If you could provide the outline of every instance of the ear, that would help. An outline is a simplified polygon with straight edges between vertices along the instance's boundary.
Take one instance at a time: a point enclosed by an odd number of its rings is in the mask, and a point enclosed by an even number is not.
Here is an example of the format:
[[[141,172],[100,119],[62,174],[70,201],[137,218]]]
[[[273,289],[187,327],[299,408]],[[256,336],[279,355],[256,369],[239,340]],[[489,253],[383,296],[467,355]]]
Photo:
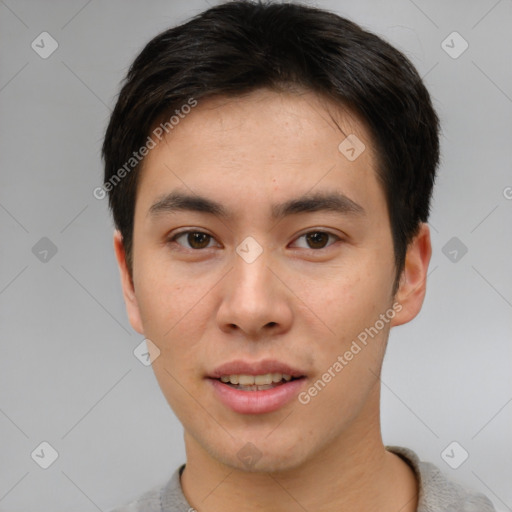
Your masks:
[[[391,321],[391,326],[397,326],[411,321],[420,311],[425,297],[427,273],[432,251],[429,226],[425,223],[421,223],[418,233],[408,246],[404,269],[401,275],[399,287],[395,295],[395,301],[401,305],[401,309],[397,307],[397,312],[395,316]]]
[[[138,333],[143,334],[143,328],[138,304],[135,293],[132,279],[130,275],[126,261],[126,256],[122,236],[118,229],[114,231],[114,248],[117,261],[120,272],[121,281],[128,317],[131,325]]]

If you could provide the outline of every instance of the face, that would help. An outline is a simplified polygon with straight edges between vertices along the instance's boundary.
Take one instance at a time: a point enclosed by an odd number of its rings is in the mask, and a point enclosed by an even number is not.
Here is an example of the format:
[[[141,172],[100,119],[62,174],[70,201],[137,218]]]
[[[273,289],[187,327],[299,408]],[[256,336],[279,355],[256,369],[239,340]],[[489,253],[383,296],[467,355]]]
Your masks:
[[[186,441],[219,462],[240,469],[248,468],[240,454],[248,450],[258,454],[258,471],[286,470],[311,460],[338,440],[362,440],[370,429],[378,428],[378,378],[390,327],[408,321],[419,311],[424,291],[423,282],[430,255],[427,229],[408,253],[404,280],[396,297],[392,295],[395,272],[393,246],[384,193],[376,177],[376,162],[369,135],[358,119],[327,104],[313,93],[283,94],[260,89],[244,97],[202,100],[146,158],[137,191],[133,244],[133,285],[128,276],[119,232],[114,238],[131,325],[160,350],[152,365],[164,395],[184,427]],[[302,377],[268,391],[239,391],[212,377],[220,366],[241,359],[266,374],[268,360],[294,368]],[[366,146],[357,158],[342,143],[348,134],[353,134]],[[234,368],[219,370],[220,374],[248,374]]]

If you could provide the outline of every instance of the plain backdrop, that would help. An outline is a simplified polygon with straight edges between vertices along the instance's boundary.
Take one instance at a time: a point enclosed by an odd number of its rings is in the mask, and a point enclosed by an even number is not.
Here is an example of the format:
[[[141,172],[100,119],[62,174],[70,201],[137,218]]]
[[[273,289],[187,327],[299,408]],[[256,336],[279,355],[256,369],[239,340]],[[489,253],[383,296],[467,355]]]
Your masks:
[[[17,512],[106,511],[167,480],[184,458],[183,429],[163,397],[150,367],[146,367],[132,354],[143,338],[131,329],[126,316],[112,245],[113,227],[105,200],[96,200],[91,191],[103,182],[100,148],[109,114],[128,66],[146,42],[160,32],[213,5],[203,0],[169,1],[74,0],[70,1],[0,0],[0,318],[1,340],[0,375],[0,510]],[[421,314],[411,323],[392,330],[382,377],[382,419],[385,444],[407,446],[457,480],[488,494],[499,511],[512,510],[512,343],[512,116],[512,2],[508,0],[449,1],[437,0],[350,1],[335,0],[310,3],[339,12],[387,39],[410,58],[426,82],[442,122],[442,158],[431,215],[433,251],[426,300]],[[59,454],[53,465],[44,470],[36,454],[51,451],[46,442]],[[441,455],[447,451],[458,461],[466,451],[469,457],[454,470]],[[59,45],[49,57],[39,56],[53,46]]]

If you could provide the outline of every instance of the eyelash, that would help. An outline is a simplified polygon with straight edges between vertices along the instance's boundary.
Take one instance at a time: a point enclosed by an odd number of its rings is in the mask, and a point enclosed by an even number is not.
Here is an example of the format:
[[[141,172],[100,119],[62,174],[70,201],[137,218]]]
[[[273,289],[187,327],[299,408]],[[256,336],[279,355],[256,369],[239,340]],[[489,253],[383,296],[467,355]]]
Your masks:
[[[168,239],[168,243],[177,243],[176,240],[183,235],[187,235],[191,233],[195,233],[202,234],[208,236],[212,241],[215,238],[211,235],[202,231],[196,230],[186,230],[177,233]],[[318,233],[325,234],[336,239],[334,243],[338,241],[342,240],[342,238],[335,234],[328,231],[322,230],[312,230],[302,234],[298,236],[295,240],[299,239],[313,233],[318,234]],[[201,249],[187,248],[182,246],[178,243],[183,249],[195,252],[199,252],[212,247],[206,247]],[[329,247],[334,244],[330,244],[325,247],[319,249],[309,248],[304,249],[316,252],[320,251]]]

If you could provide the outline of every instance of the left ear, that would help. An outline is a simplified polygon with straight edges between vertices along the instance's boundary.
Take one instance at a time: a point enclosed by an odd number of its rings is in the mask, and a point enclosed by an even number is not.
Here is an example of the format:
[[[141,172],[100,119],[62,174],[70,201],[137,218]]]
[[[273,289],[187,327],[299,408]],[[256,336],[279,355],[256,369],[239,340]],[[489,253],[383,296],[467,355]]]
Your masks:
[[[143,326],[137,299],[134,288],[132,277],[129,272],[126,257],[122,236],[119,230],[115,229],[113,238],[115,254],[118,264],[125,303],[129,320],[134,330],[141,334],[144,334]]]
[[[394,299],[402,308],[396,308],[397,313],[391,321],[391,326],[397,326],[411,321],[420,312],[426,293],[426,285],[427,273],[432,251],[429,226],[425,223],[421,223],[418,233],[415,238],[411,241],[407,249],[405,265],[400,278],[400,283]]]

